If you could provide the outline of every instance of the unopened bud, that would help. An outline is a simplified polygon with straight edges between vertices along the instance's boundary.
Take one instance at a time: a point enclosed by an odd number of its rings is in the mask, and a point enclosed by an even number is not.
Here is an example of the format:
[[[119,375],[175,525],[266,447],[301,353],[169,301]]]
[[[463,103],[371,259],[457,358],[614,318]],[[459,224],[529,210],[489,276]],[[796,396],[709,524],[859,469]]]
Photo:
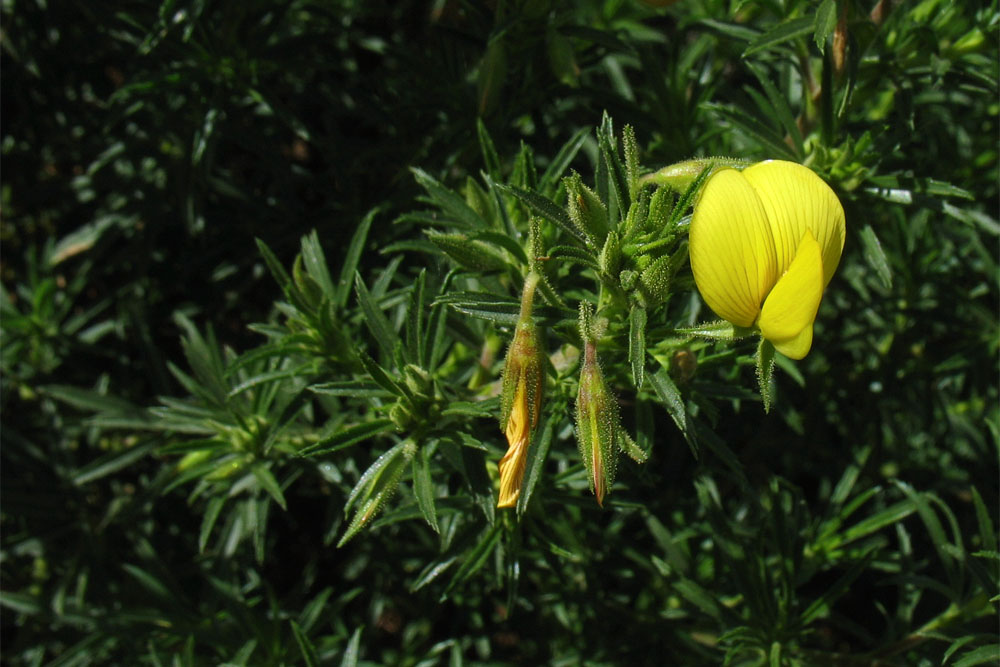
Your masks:
[[[564,181],[568,195],[568,213],[575,226],[599,247],[604,243],[609,230],[608,213],[605,204],[601,201],[600,197],[584,184],[579,174],[575,173]]]
[[[603,248],[599,258],[601,271],[607,275],[612,276],[616,274],[620,265],[622,254],[620,241],[617,232],[610,232],[607,237]]]
[[[643,182],[666,186],[678,193],[683,193],[695,180],[704,169],[711,166],[716,167],[731,167],[737,169],[742,169],[752,164],[748,160],[724,157],[710,157],[708,158],[697,158],[673,164],[645,176],[640,180]]]
[[[526,279],[522,296],[521,310],[514,337],[507,354],[502,380],[500,425],[508,441],[508,451],[499,463],[500,479],[500,492],[498,507],[512,507],[517,501],[523,480],[527,452],[532,432],[537,425],[540,413],[544,381],[543,356],[539,332],[531,317],[533,295],[539,279],[538,274],[532,273]]]
[[[658,304],[663,302],[670,293],[670,283],[671,271],[670,256],[665,255],[658,258],[646,267],[640,277],[640,281],[648,304]]]
[[[621,446],[622,431],[617,400],[607,387],[597,358],[595,341],[589,339],[585,344],[584,359],[581,370],[576,407],[577,438],[579,450],[587,471],[592,491],[595,495],[599,505],[603,505],[603,499],[609,492],[615,476],[619,450]]]

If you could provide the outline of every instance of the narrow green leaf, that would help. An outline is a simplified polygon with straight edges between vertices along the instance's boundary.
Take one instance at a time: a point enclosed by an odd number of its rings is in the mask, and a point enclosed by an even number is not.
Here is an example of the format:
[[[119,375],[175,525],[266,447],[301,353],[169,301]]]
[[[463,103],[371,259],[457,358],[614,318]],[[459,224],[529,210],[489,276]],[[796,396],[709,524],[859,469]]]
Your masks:
[[[211,326],[207,328],[204,338],[196,327],[183,313],[176,312],[173,319],[184,332],[181,341],[185,357],[197,380],[200,390],[218,405],[225,405],[228,386],[225,376],[225,365]]]
[[[756,39],[761,35],[760,31],[749,27],[744,24],[738,23],[720,21],[715,19],[701,19],[698,23],[718,32],[732,39],[750,42]]]
[[[342,265],[336,292],[336,303],[339,309],[343,309],[347,304],[356,273],[360,258],[365,246],[370,228],[379,208],[373,208],[362,218],[353,235]]]
[[[481,568],[496,547],[501,535],[501,528],[502,524],[498,522],[484,534],[477,545],[470,551],[466,553],[461,565],[450,581],[440,598],[440,602],[444,602],[452,590],[467,579]]]
[[[953,667],[972,667],[985,664],[996,665],[1000,660],[1000,644],[991,644],[993,645],[982,646],[971,650],[965,653],[954,663]]]
[[[825,53],[825,48],[827,40],[835,28],[837,21],[837,6],[836,0],[823,0],[815,15],[814,22],[814,40],[821,53]]]
[[[69,385],[45,385],[38,388],[42,393],[74,407],[85,411],[126,414],[139,418],[144,414],[144,410],[124,399],[100,393],[97,391]]]
[[[477,117],[477,135],[484,162],[487,172],[492,179],[498,180],[502,177],[500,159],[494,144],[481,117]]]
[[[488,402],[484,401],[475,402],[461,401],[455,401],[450,403],[448,407],[441,411],[442,416],[459,416],[477,418],[495,418],[497,404],[495,399]]]
[[[911,498],[897,503],[860,521],[844,531],[842,535],[841,545],[845,544],[874,533],[883,528],[898,522],[910,515],[916,511],[916,504]]]
[[[385,355],[390,358],[393,356],[398,339],[396,333],[366,287],[359,273],[355,273],[355,289],[359,304],[364,314],[364,320],[366,325]]]
[[[93,656],[101,653],[105,645],[113,645],[108,642],[103,633],[94,632],[90,635],[85,637],[71,646],[63,646],[57,656],[45,663],[45,667],[77,667],[84,665],[93,664]],[[180,667],[194,667],[193,660],[185,647],[184,657],[185,661]]]
[[[453,269],[445,277],[439,290],[437,299],[432,303],[428,320],[427,331],[422,358],[426,361],[421,365],[430,372],[434,371],[443,355],[446,346],[444,335],[447,322],[447,307],[436,301],[449,292],[452,280],[457,273]]]
[[[272,274],[281,287],[289,304],[276,303],[276,306],[286,312],[290,319],[297,319],[302,317],[302,313],[307,313],[311,311],[312,307],[304,294],[301,293],[296,284],[283,269],[277,259],[266,246],[259,242],[259,247]]]
[[[564,144],[545,170],[539,182],[539,187],[543,194],[549,198],[554,197],[562,175],[572,162],[582,146],[590,132],[589,126],[577,130],[571,138]]]
[[[602,128],[598,132],[598,141],[601,154],[607,165],[609,184],[617,202],[619,214],[623,217],[627,212],[631,204],[630,192],[625,170],[615,147],[614,137],[611,135],[612,129],[609,118],[606,126],[602,123]],[[614,229],[616,220],[611,218],[609,221]]]
[[[3,591],[0,595],[0,607],[4,607],[20,614],[30,615],[34,615],[38,614],[42,611],[42,607],[39,603],[39,599],[34,596],[10,591]]]
[[[539,436],[534,439],[526,456],[526,466],[521,490],[517,502],[516,508],[518,517],[522,516],[526,511],[532,495],[542,473],[552,439],[557,415],[549,415],[539,432]]]
[[[673,583],[673,588],[685,599],[717,622],[721,622],[723,614],[722,609],[716,600],[715,597],[694,581],[682,576],[677,582]]]
[[[265,261],[272,275],[289,301],[293,301],[293,292],[291,279],[280,262],[271,250],[261,239],[255,238],[258,249]]]
[[[585,244],[586,240],[582,234],[574,227],[567,213],[553,202],[538,193],[513,186],[508,186],[496,184],[497,189],[513,196],[523,203],[532,211],[544,219],[556,225],[579,242]]]
[[[456,435],[458,444],[464,447],[468,447],[486,452],[489,451],[489,447],[485,444],[473,436],[462,431],[458,431]],[[456,441],[456,437],[451,437],[450,441]]]
[[[424,331],[423,321],[425,306],[426,270],[422,269],[412,287],[410,292],[405,325],[405,340],[409,358],[418,366],[424,367],[426,363],[424,355],[424,343],[423,339]]]
[[[198,547],[199,553],[204,553],[209,538],[222,509],[227,499],[227,496],[213,496],[209,501],[204,514],[201,524],[198,541]]]
[[[307,388],[314,393],[333,396],[348,396],[360,398],[379,397],[392,396],[396,394],[389,392],[372,382],[357,380],[350,380],[346,381],[337,381],[312,385]]]
[[[329,436],[321,438],[316,442],[303,448],[298,452],[298,456],[309,457],[315,457],[345,448],[357,443],[394,428],[392,420],[387,418],[382,418],[344,428]]]
[[[234,655],[232,661],[237,665],[244,666],[248,664],[251,656],[256,649],[259,643],[256,638],[251,638],[245,642],[242,646]]]
[[[416,180],[428,193],[432,201],[440,207],[450,220],[465,228],[479,230],[487,229],[488,225],[477,212],[468,205],[462,197],[444,186],[420,168],[411,167],[410,171],[414,174]]]
[[[345,650],[339,667],[357,667],[359,659],[360,647],[360,641],[362,628],[358,627],[352,635]]]
[[[499,306],[481,306],[458,303],[450,306],[455,310],[463,314],[488,321],[503,326],[515,326],[518,320],[518,313]]]
[[[266,463],[259,463],[253,466],[252,471],[261,487],[275,500],[282,509],[287,511],[287,505],[280,486],[277,480],[268,468]]]
[[[496,209],[499,214],[502,225],[502,231],[513,239],[520,238],[520,233],[515,228],[508,211],[508,208],[501,195],[501,191],[496,182],[487,175],[483,175],[489,191],[492,194]]]
[[[252,541],[255,559],[258,565],[263,564],[265,557],[265,549],[268,511],[271,506],[271,499],[267,497],[261,497],[255,501],[251,500],[243,505],[248,516],[247,523],[248,527],[252,529]]]
[[[351,492],[345,504],[345,512],[349,511],[356,503],[358,507],[351,522],[336,546],[341,547],[369,523],[396,491],[401,477],[416,452],[416,447],[412,441],[404,440],[380,456],[363,474]]]
[[[449,568],[458,558],[458,556],[451,556],[438,561],[433,561],[425,567],[410,586],[409,589],[411,593],[419,590],[435,580]]]
[[[533,192],[537,190],[537,172],[535,167],[533,150],[530,145],[526,143],[522,139],[520,150],[516,156],[513,169],[507,184],[514,186]]]
[[[284,369],[264,372],[255,375],[241,382],[228,393],[227,398],[232,398],[250,389],[263,384],[267,384],[291,378],[295,378],[301,376],[307,369],[311,367],[311,363],[289,369]]]
[[[163,582],[139,567],[125,562],[121,567],[139,583],[146,591],[163,600],[174,600],[175,597]]]
[[[430,242],[450,259],[463,268],[474,271],[483,272],[500,271],[512,268],[501,250],[487,243],[473,239],[465,234],[457,233],[445,233],[434,230],[425,230],[425,235]]]
[[[745,58],[759,52],[771,49],[788,41],[807,35],[815,31],[815,19],[811,17],[800,17],[780,24],[753,39],[741,56]]]
[[[840,508],[850,495],[865,463],[872,452],[872,447],[869,446],[862,449],[856,461],[848,465],[834,489],[830,498],[830,505],[836,508]]]
[[[771,644],[769,656],[769,663],[770,667],[781,667],[782,663],[782,645],[780,641],[775,641]]]
[[[915,491],[910,485],[898,480],[893,480],[894,485],[898,488],[913,502],[920,517],[928,533],[949,578],[952,583],[957,576],[953,555],[946,547],[952,544],[948,539],[938,516],[928,502],[930,494]],[[958,590],[958,587],[953,587],[953,590]]]
[[[413,458],[412,467],[414,493],[420,511],[426,521],[435,532],[440,533],[434,499],[434,488],[430,473],[429,464],[425,452],[422,447]]]
[[[581,264],[596,271],[600,270],[597,258],[590,252],[580,247],[562,245],[558,245],[548,249],[547,256],[550,260],[555,259],[568,259]]]
[[[120,452],[114,452],[101,457],[84,467],[76,471],[71,478],[74,484],[81,486],[117,472],[146,457],[155,447],[155,443],[148,443],[141,445],[135,446]]]
[[[646,349],[645,344],[645,333],[647,318],[646,309],[634,304],[630,310],[629,325],[629,359],[631,366],[633,383],[637,389],[641,389],[644,379]]]
[[[887,289],[891,288],[892,284],[892,275],[887,258],[879,240],[874,230],[870,225],[866,224],[862,230],[860,237],[863,249],[863,257],[870,267],[874,269],[882,285]]]
[[[303,631],[309,632],[316,623],[322,616],[327,607],[328,601],[333,592],[333,588],[328,586],[320,591],[313,599],[308,602],[299,615],[298,623]]]
[[[485,293],[457,292],[441,297],[435,301],[435,305],[446,304],[458,311],[469,315],[503,324],[516,324],[519,314],[520,306],[518,301],[509,297],[493,295]]]
[[[484,231],[471,233],[470,238],[477,241],[481,241],[494,246],[498,246],[504,249],[521,264],[524,266],[530,265],[530,261],[523,248],[520,243],[506,234],[490,231]]]
[[[970,489],[972,495],[978,526],[981,545],[984,549],[995,549],[998,545],[993,523],[989,513],[976,487],[972,486]]]
[[[947,650],[942,654],[940,664],[943,665],[948,665],[953,654],[977,638],[973,635],[967,635],[953,641]]]
[[[337,296],[335,289],[317,231],[313,229],[310,234],[303,237],[301,241],[301,255],[308,274],[320,287],[324,296],[333,302]]]
[[[796,157],[792,149],[772,129],[755,118],[738,109],[714,103],[705,103],[705,108],[715,112],[742,131],[750,138],[755,140],[764,151],[786,160],[795,161]]]
[[[300,650],[304,662],[307,667],[317,667],[320,663],[314,647],[312,643],[295,620],[290,618],[290,623],[292,631]]]
[[[804,154],[803,139],[800,128],[788,103],[785,95],[781,94],[769,78],[761,69],[751,63],[747,63],[747,67],[755,76],[763,88],[769,102],[787,135],[791,138],[794,144],[796,158],[800,158]],[[826,0],[831,2],[834,0]]]
[[[667,368],[662,368],[654,374],[644,374],[647,380],[654,390],[657,397],[664,406],[687,441],[694,455],[697,456],[698,450],[695,432],[691,425],[683,399],[678,389],[670,377]]]

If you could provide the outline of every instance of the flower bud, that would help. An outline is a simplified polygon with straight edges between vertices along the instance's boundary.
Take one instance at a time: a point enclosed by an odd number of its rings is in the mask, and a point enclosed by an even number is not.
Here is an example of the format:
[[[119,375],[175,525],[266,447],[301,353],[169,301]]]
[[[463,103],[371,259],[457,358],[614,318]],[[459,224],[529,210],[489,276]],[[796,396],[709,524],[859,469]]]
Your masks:
[[[580,175],[575,173],[564,180],[568,196],[568,209],[569,215],[575,226],[595,244],[599,247],[603,244],[610,228],[609,225],[607,208],[596,193],[583,184]]]
[[[643,270],[640,277],[640,281],[646,300],[648,304],[656,304],[663,303],[669,294],[672,270],[670,256],[665,255],[656,259]]]
[[[696,179],[705,168],[711,166],[720,167],[727,166],[738,169],[742,169],[750,164],[749,160],[721,157],[698,158],[676,163],[663,168],[656,172],[647,175],[642,178],[643,182],[666,186],[679,193],[684,192]]]
[[[611,231],[607,237],[599,258],[601,272],[611,276],[616,274],[621,263],[622,254],[621,245],[617,232]]]
[[[539,279],[538,274],[532,273],[526,279],[522,296],[521,310],[514,337],[507,354],[502,380],[500,425],[508,441],[508,451],[499,463],[500,479],[500,492],[498,507],[512,507],[516,503],[524,476],[527,452],[532,433],[539,420],[544,380],[543,356],[539,332],[531,317],[533,295]]]
[[[581,370],[576,406],[577,438],[580,453],[587,470],[592,491],[595,495],[599,505],[603,505],[603,500],[609,491],[614,480],[622,435],[617,399],[607,388],[597,358],[595,341],[589,339],[585,344],[584,359]]]

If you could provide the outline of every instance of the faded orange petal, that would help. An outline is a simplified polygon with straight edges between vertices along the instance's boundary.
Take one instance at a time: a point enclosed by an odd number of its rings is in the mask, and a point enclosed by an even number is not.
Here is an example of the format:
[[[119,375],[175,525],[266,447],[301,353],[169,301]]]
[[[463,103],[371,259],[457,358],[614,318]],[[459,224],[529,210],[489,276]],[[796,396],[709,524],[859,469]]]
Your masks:
[[[526,467],[526,458],[530,437],[530,424],[528,408],[528,399],[524,376],[519,379],[510,415],[505,430],[509,448],[499,463],[500,485],[498,508],[513,507],[518,499]]]

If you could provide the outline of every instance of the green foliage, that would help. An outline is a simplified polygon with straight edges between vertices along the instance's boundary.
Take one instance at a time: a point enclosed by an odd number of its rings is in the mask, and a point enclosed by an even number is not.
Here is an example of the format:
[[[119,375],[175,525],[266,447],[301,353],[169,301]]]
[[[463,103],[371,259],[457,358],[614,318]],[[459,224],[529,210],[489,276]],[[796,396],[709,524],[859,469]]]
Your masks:
[[[884,2],[474,3],[168,2],[106,9],[82,4],[6,3],[0,359],[3,660],[13,665],[628,664],[740,665],[985,664],[995,660],[999,569],[998,221],[996,3]],[[831,184],[845,207],[848,233],[841,263],[824,296],[809,357],[795,363],[710,312],[698,296],[686,261],[690,211],[714,166],[769,158],[803,162]],[[513,337],[526,276],[539,279],[530,318],[541,332],[545,389],[515,509],[497,509],[503,350]],[[603,403],[579,406],[581,371]],[[608,416],[596,429],[577,423],[590,407]]]

